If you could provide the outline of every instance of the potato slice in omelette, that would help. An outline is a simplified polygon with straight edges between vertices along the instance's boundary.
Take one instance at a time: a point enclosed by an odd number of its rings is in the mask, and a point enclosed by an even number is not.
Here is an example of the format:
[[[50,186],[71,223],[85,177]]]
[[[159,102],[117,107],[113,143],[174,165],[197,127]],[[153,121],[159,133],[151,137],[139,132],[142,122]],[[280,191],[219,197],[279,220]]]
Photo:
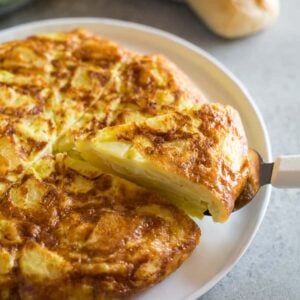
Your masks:
[[[7,192],[0,200],[0,299],[70,299],[118,299],[149,287],[163,279],[181,265],[198,243],[200,232],[197,225],[184,213],[155,194],[118,177],[104,173],[87,164],[74,165],[72,159],[64,154],[54,156],[47,156],[37,162],[28,170],[23,178],[9,188]]]
[[[171,113],[148,119],[144,121],[128,123],[123,125],[108,127],[77,142],[77,149],[83,158],[107,171],[121,176],[157,192],[163,195],[190,214],[201,218],[204,212],[208,209],[215,221],[222,222],[226,221],[233,209],[235,200],[240,194],[246,183],[249,171],[247,155],[248,151],[247,141],[239,115],[233,108],[219,104],[207,104],[202,105],[199,109]]]

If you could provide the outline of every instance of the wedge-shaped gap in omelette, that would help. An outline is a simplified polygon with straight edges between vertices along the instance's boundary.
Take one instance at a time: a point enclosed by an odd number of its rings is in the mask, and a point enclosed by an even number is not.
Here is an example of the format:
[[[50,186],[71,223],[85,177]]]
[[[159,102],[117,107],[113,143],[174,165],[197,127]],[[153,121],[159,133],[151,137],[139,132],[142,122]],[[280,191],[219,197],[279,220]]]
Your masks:
[[[76,146],[82,157],[96,166],[153,190],[164,196],[191,215],[202,218],[204,213],[208,208],[215,222],[223,222],[227,220],[234,206],[234,202],[244,188],[249,171],[247,158],[248,148],[246,136],[238,113],[231,107],[218,104],[203,104],[199,109],[186,111],[181,113],[173,113],[151,118],[145,121],[125,124],[106,128],[78,142]]]

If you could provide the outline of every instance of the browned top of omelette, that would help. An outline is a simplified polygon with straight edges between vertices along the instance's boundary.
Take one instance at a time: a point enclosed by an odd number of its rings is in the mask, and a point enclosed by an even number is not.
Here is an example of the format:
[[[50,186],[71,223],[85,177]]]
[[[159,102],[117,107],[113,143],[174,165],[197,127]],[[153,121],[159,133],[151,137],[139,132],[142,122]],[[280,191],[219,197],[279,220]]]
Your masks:
[[[53,145],[58,152],[72,149],[74,140],[82,135],[113,124],[117,124],[139,118],[144,118],[164,112],[199,103],[204,100],[203,96],[175,66],[166,59],[156,55],[150,56],[137,54],[123,49],[113,42],[96,36],[84,30],[76,30],[69,32],[39,35],[24,39],[5,43],[0,46],[0,139],[2,147],[0,149],[0,194],[5,190],[6,181],[14,181],[34,161],[46,153],[50,153]]]
[[[178,267],[188,256],[198,243],[200,232],[196,224],[181,211],[151,192],[119,178],[90,169],[80,174],[72,168],[72,158],[60,153],[56,157],[46,156],[32,167],[20,181],[11,186],[0,200],[0,299],[99,299],[125,296],[159,282]]]
[[[63,137],[56,142],[55,149],[58,151],[68,151],[74,147],[74,141],[75,141],[89,134],[94,134],[100,129],[107,127],[145,119],[166,113],[188,109],[194,107],[198,107],[206,100],[204,96],[176,66],[164,57],[160,55],[141,55],[126,51],[123,56],[122,62],[117,65],[113,71],[109,81],[100,98],[91,105],[85,112],[81,119],[69,129]]]

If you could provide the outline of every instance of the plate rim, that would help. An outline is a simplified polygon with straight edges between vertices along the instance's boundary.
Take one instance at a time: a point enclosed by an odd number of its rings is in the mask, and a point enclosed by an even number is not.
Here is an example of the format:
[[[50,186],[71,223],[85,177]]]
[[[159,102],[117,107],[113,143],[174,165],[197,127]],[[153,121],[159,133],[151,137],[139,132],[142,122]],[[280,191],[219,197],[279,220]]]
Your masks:
[[[34,27],[50,25],[70,25],[78,23],[102,24],[129,28],[156,35],[172,41],[192,51],[205,59],[215,67],[235,85],[244,96],[243,101],[247,101],[253,109],[261,128],[266,152],[266,161],[270,161],[272,158],[271,144],[267,128],[261,113],[248,90],[240,80],[226,67],[216,58],[205,50],[189,41],[177,35],[155,27],[130,21],[121,20],[113,18],[89,17],[68,17],[64,18],[54,18],[39,20],[31,22],[27,22],[6,28],[0,30],[0,40],[2,35],[9,35],[10,32],[14,32],[21,29],[25,30]],[[244,245],[237,253],[233,259],[228,263],[206,283],[194,292],[187,296],[186,300],[193,300],[205,294],[230,272],[237,264],[249,247],[257,233],[266,213],[266,211],[270,201],[271,190],[271,186],[267,186],[265,189],[265,195],[262,200],[263,203],[258,213],[259,215],[254,228],[247,241]]]

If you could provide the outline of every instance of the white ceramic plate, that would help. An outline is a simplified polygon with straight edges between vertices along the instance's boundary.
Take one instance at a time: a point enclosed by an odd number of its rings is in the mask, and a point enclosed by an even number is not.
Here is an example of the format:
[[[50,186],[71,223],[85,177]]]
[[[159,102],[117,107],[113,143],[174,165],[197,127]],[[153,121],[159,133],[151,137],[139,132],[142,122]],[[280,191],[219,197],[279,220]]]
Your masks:
[[[259,151],[267,162],[271,157],[270,144],[263,120],[248,92],[234,76],[212,57],[201,49],[184,40],[163,31],[137,24],[109,19],[85,18],[72,18],[41,21],[22,25],[0,32],[0,42],[13,39],[23,38],[36,33],[68,30],[75,27],[83,27],[95,33],[117,41],[123,46],[136,51],[147,53],[160,53],[165,55],[175,62],[181,69],[185,71],[207,96],[210,100],[229,104],[236,108],[240,113],[245,126],[250,146]],[[173,274],[164,281],[146,292],[138,296],[139,299],[159,300],[168,299],[178,300],[189,299],[195,299],[203,294],[216,284],[219,280],[227,274],[243,254],[252,240],[264,216],[270,198],[270,187],[262,189],[253,202],[241,211],[233,214],[227,224],[215,224],[208,218],[198,222],[202,230],[202,238],[200,244],[188,260]]]

